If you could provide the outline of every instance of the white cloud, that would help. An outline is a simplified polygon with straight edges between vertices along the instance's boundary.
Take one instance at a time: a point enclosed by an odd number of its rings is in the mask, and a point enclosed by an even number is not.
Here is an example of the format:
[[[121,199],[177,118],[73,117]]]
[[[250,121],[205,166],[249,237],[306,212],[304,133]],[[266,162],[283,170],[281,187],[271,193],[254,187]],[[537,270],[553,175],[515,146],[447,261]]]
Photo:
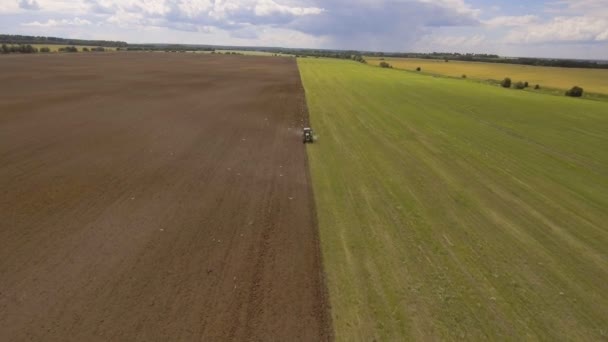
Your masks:
[[[14,13],[19,11],[19,7],[18,2],[14,1],[4,1],[0,0],[0,14],[7,14]]]
[[[498,38],[499,46],[498,51],[511,55],[516,55],[579,58],[594,58],[605,59],[608,54],[608,0],[557,0],[545,2],[544,10],[536,18],[534,15],[517,17],[502,17],[494,18],[484,22],[488,28],[503,32]],[[500,31],[500,27],[507,27],[507,30]],[[509,22],[514,24],[509,26]]]
[[[558,0],[553,2],[549,3],[548,10],[550,12],[568,15],[584,15],[608,17],[608,1],[604,0]]]
[[[40,9],[50,13],[51,12],[60,13],[66,15],[79,15],[86,14],[88,9],[87,0],[36,0],[38,4]]]
[[[521,16],[500,16],[487,20],[481,22],[487,26],[494,27],[498,27],[511,26],[518,27],[528,25],[535,23],[539,21],[539,17],[535,15],[525,15]]]
[[[127,20],[139,16],[139,23],[150,23],[144,19],[152,17],[165,19],[168,27],[188,27],[192,25],[227,27],[232,27],[237,31],[248,25],[263,25],[270,21],[281,21],[282,23],[299,16],[313,15],[321,13],[324,9],[316,7],[299,5],[303,1],[275,0],[166,0],[86,0],[92,12],[98,15],[108,15],[114,23],[134,20]]]
[[[232,13],[236,13],[246,7],[244,2],[234,1],[215,1],[207,14],[206,15],[210,18],[217,20],[230,20]],[[199,19],[205,17],[205,13],[201,13]]]
[[[171,2],[164,0],[129,0],[127,1],[116,1],[121,4],[126,8],[131,8],[131,11],[136,11],[145,15],[150,15],[154,16],[159,15],[159,16],[166,15],[171,9]]]
[[[480,48],[487,43],[487,39],[485,35],[481,34],[467,35],[457,35],[457,36],[434,33],[423,36],[416,44],[416,49],[420,51],[429,52],[479,52]]]
[[[514,44],[527,44],[544,43],[603,42],[608,41],[608,20],[603,18],[586,16],[578,16],[574,17],[556,17],[547,22],[531,25],[523,29],[515,29],[507,35],[505,41]]]
[[[77,38],[98,38],[136,42],[195,43],[229,45],[235,44],[275,46],[333,48],[394,51],[440,51],[504,53],[510,55],[591,56],[606,58],[608,52],[608,0],[543,0],[543,4],[529,7],[530,12],[525,15],[511,16],[504,14],[511,6],[499,6],[502,1],[458,0],[0,0],[0,31],[10,33],[63,36]],[[480,7],[486,8],[483,14]]]
[[[177,6],[180,12],[189,18],[194,18],[199,16],[203,13],[205,13],[212,9],[215,4],[208,0],[198,1],[189,0],[185,0],[179,2]]]
[[[482,11],[474,8],[468,4],[463,0],[418,0],[419,2],[424,3],[429,3],[441,7],[453,10],[459,14],[469,15],[473,17],[477,18]]]
[[[106,19],[107,23],[113,24],[121,27],[125,27],[131,25],[145,25],[146,23],[144,19],[144,15],[140,13],[133,12],[129,12],[122,10],[117,11],[117,12]],[[149,23],[153,23],[153,21],[149,21]]]
[[[314,15],[322,13],[324,9],[316,7],[292,7],[284,5],[279,4],[272,0],[260,0],[256,3],[254,11],[256,15],[261,16],[267,16],[275,14],[288,14],[296,16],[309,15]]]
[[[194,43],[210,43],[213,36],[218,38],[228,36],[222,44],[232,44],[246,40],[248,45],[262,44],[267,45],[269,41],[278,42],[285,46],[386,50],[404,49],[424,35],[430,33],[437,28],[479,25],[479,10],[470,5],[469,0],[239,0],[36,0],[41,9],[36,16],[25,16],[17,26],[30,29],[32,34],[42,34],[41,27],[73,27],[70,31],[54,30],[53,34],[58,35],[66,32],[73,37],[102,36],[106,32],[112,32],[112,39],[127,40],[131,38],[121,37],[120,33],[129,30],[140,32],[148,38],[136,38],[151,42],[166,38],[154,35],[162,31],[173,32],[176,43],[182,32],[202,33]],[[96,25],[77,23],[59,18],[76,16]],[[0,10],[4,1],[35,1],[31,0],[0,0]],[[279,35],[298,39],[281,39]],[[75,29],[79,24],[82,29]],[[268,33],[273,32],[272,39]]]
[[[83,26],[93,24],[89,20],[83,19],[77,17],[71,20],[67,19],[58,20],[50,19],[46,22],[42,22],[36,21],[22,24],[22,26],[41,27],[51,27],[74,26]]]
[[[18,0],[19,7],[26,10],[37,10],[41,8],[36,0]]]

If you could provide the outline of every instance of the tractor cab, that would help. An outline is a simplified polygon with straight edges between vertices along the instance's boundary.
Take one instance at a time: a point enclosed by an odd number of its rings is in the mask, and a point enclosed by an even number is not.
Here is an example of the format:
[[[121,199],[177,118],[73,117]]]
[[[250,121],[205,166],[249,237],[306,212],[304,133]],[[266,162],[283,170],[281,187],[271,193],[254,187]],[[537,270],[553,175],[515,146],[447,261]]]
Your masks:
[[[303,128],[303,143],[313,143],[314,141],[314,134],[312,129],[308,127],[304,127],[306,128]]]

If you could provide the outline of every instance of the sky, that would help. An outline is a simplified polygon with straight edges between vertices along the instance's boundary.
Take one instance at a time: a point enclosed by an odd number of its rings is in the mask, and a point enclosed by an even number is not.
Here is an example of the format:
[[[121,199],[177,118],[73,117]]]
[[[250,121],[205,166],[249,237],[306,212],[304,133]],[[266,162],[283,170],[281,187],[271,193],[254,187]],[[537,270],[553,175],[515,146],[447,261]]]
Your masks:
[[[332,0],[328,1],[314,0],[0,0],[0,33],[64,37],[69,38],[119,40],[131,43],[174,43],[343,49],[395,52],[431,52],[490,53],[505,56],[516,56],[597,59],[608,59],[608,0]]]

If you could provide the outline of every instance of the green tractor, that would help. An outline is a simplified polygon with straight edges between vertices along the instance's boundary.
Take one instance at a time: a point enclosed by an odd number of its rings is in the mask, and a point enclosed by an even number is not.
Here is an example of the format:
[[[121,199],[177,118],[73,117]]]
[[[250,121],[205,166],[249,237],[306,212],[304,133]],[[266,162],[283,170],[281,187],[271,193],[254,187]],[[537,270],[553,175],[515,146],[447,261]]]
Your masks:
[[[303,128],[303,142],[304,144],[309,143],[314,143],[314,133],[312,129],[308,127],[304,127],[306,128]]]

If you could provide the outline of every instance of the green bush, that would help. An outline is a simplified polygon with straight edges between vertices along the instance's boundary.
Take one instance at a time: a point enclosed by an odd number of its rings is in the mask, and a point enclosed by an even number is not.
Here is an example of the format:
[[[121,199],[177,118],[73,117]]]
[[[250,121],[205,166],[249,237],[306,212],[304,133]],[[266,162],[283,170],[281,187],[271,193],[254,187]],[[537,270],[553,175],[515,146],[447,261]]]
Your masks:
[[[512,83],[511,79],[507,77],[508,78],[506,78],[501,82],[501,86],[505,88],[509,88],[511,87],[511,83]]]
[[[540,89],[540,85],[538,84],[536,84],[534,88],[535,89],[537,90]]]
[[[421,71],[421,67],[417,67],[416,70],[416,71],[420,72]]]
[[[384,62],[382,62],[378,65],[382,68],[392,68],[392,67],[389,63],[382,61]]]
[[[524,83],[525,88],[528,88],[529,86],[529,84],[526,80]]]
[[[464,79],[468,78],[467,77],[466,73],[465,75],[464,73],[461,77]]]
[[[575,86],[569,90],[565,93],[566,96],[575,97],[581,97],[583,94],[583,88],[576,86]]]
[[[520,82],[515,83],[514,86],[517,89],[524,89],[526,87],[525,83],[520,81]]]
[[[367,62],[362,56],[357,54],[358,55],[352,55],[351,59],[352,58],[355,61],[365,64],[367,64]]]
[[[38,50],[42,53],[48,53],[52,52],[49,50],[51,49],[47,47],[43,47]]]
[[[59,52],[65,52],[74,53],[78,52],[78,49],[74,46],[69,46],[65,47],[59,48]]]

